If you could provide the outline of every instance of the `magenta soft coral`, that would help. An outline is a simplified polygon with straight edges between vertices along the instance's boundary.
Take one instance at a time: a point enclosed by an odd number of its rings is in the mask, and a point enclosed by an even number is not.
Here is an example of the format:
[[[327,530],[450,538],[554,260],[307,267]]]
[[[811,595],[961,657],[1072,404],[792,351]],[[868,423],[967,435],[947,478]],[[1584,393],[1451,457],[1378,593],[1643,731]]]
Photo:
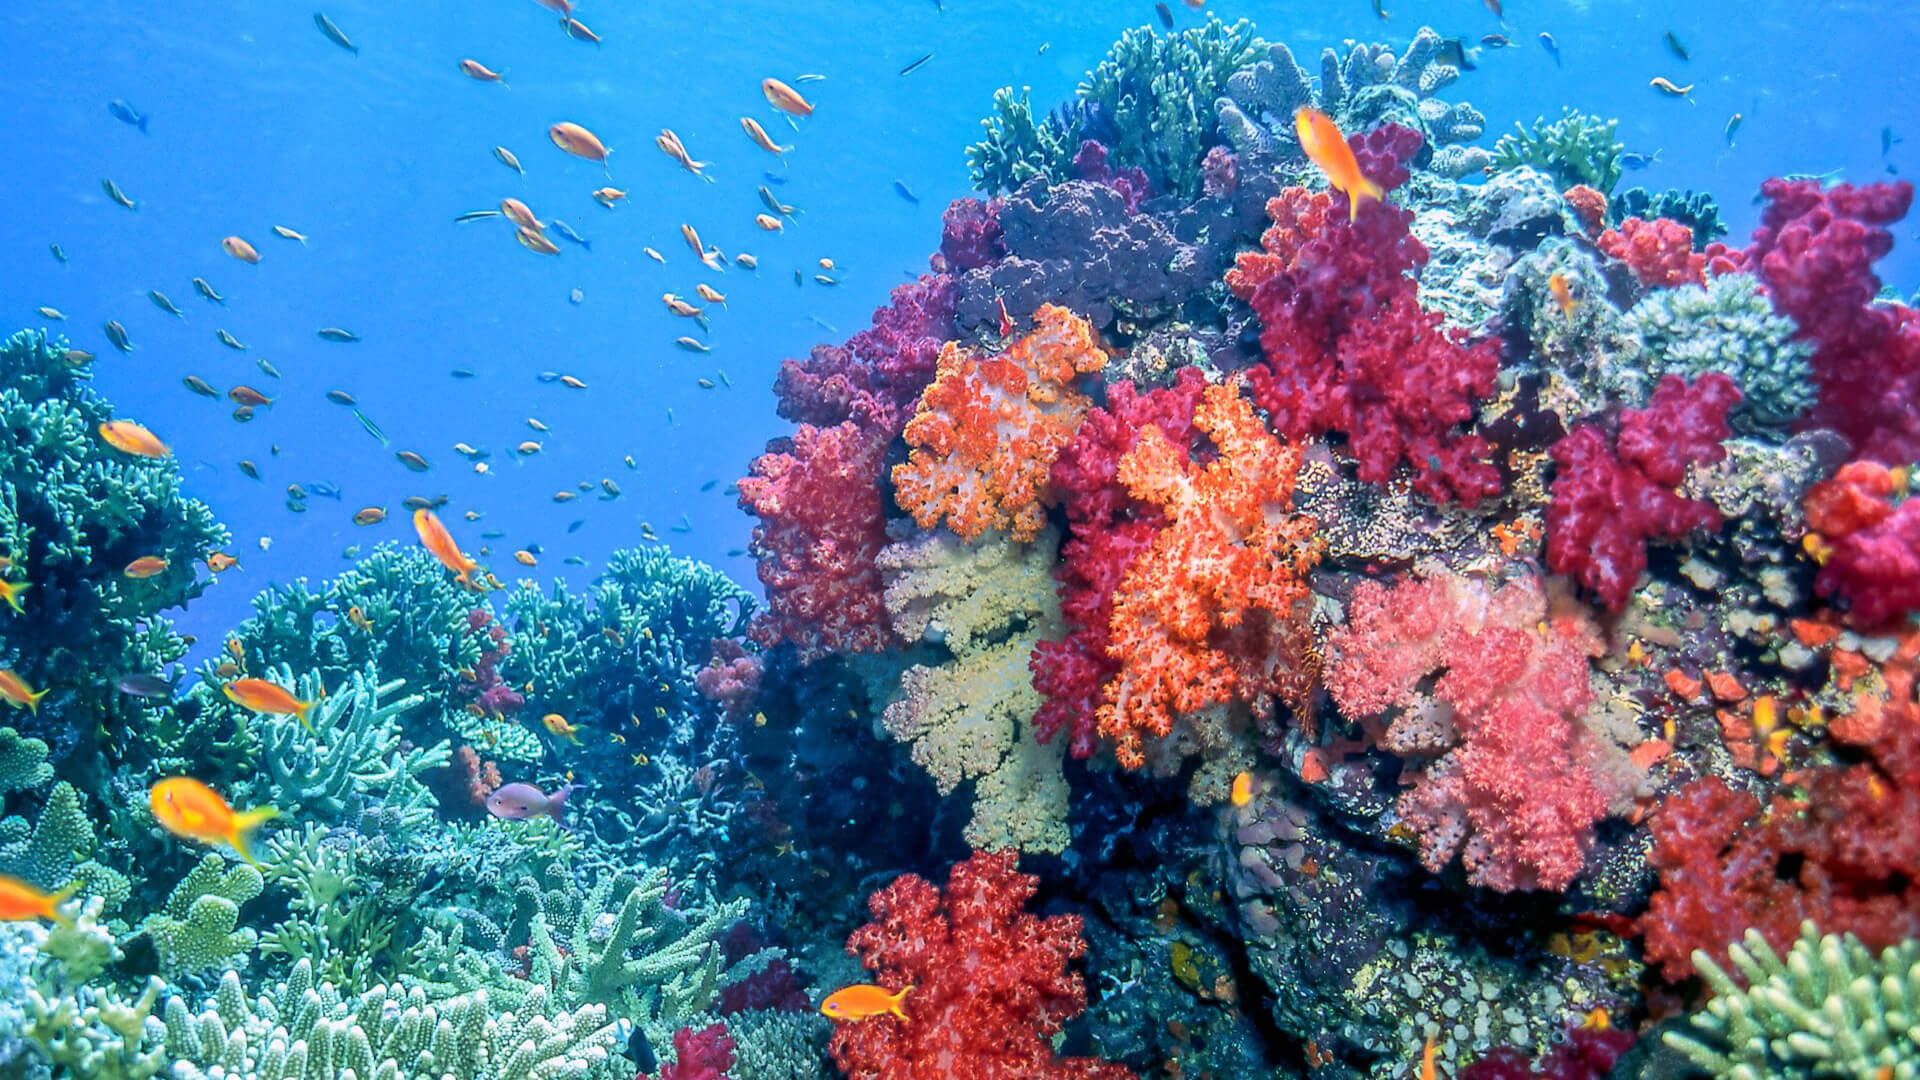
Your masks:
[[[1024,911],[1038,880],[1016,870],[1017,852],[978,853],[953,867],[944,893],[918,875],[903,875],[868,899],[873,921],[853,931],[847,946],[889,992],[912,985],[905,1003],[907,1021],[888,1014],[838,1024],[829,1046],[836,1064],[852,1080],[1134,1080],[1131,1070],[1095,1059],[1056,1057],[1051,1039],[1086,1006],[1085,986],[1069,966],[1086,952],[1079,915],[1040,917]]]
[[[1729,434],[1726,416],[1741,395],[1728,376],[1710,372],[1689,385],[1676,375],[1664,376],[1645,409],[1624,409],[1613,448],[1597,426],[1580,426],[1550,448],[1557,470],[1546,518],[1548,565],[1553,571],[1574,577],[1612,610],[1622,610],[1647,565],[1649,540],[1682,538],[1695,529],[1718,529],[1722,518],[1710,503],[1685,498],[1675,490],[1685,480],[1688,466],[1717,462],[1726,456],[1721,443]]]
[[[1905,181],[1858,186],[1842,184],[1824,190],[1818,180],[1765,181],[1761,193],[1770,201],[1748,249],[1732,263],[1742,263],[1764,282],[1776,310],[1798,322],[1800,335],[1818,346],[1812,362],[1821,397],[1803,427],[1827,427],[1846,435],[1859,455],[1894,466],[1920,459],[1920,411],[1912,405],[1920,396],[1920,315],[1904,305],[1873,303],[1881,284],[1872,266],[1894,246],[1889,226],[1906,216],[1913,199],[1913,186]]]
[[[794,422],[828,426],[852,419],[873,423],[894,436],[912,414],[914,402],[931,381],[941,346],[951,337],[957,291],[951,276],[929,274],[894,288],[887,306],[875,310],[870,327],[853,335],[843,346],[816,346],[806,361],[785,360],[775,384],[779,415]]]
[[[675,1033],[672,1039],[676,1060],[661,1069],[657,1080],[729,1080],[725,1073],[734,1063],[735,1045],[723,1024],[714,1024],[698,1030],[685,1026]],[[637,1080],[648,1080],[643,1073]]]
[[[469,702],[470,707],[487,716],[514,716],[524,704],[525,696],[503,680],[498,671],[498,665],[510,651],[511,645],[506,629],[492,619],[491,613],[484,609],[474,609],[468,613],[468,634],[482,634],[484,644],[480,657],[471,669],[471,675],[462,674],[456,688],[456,694]]]
[[[1323,211],[1282,196],[1269,204],[1276,223],[1263,240],[1267,251],[1243,256],[1228,282],[1259,315],[1266,365],[1251,369],[1249,387],[1279,433],[1298,439],[1333,431],[1345,433],[1361,479],[1384,485],[1402,463],[1412,468],[1414,488],[1434,499],[1472,503],[1500,491],[1501,481],[1485,439],[1454,430],[1473,416],[1473,402],[1493,393],[1499,362],[1497,345],[1489,340],[1469,346],[1465,334],[1419,304],[1416,275],[1429,253],[1410,233],[1411,212],[1384,202],[1368,202],[1350,222],[1343,194],[1310,199],[1325,203]],[[1366,174],[1387,190],[1407,181],[1406,163],[1422,146],[1419,134],[1390,124],[1349,140]]]
[[[1459,1080],[1604,1080],[1637,1040],[1633,1032],[1609,1026],[1588,1027],[1575,1025],[1569,1029],[1565,1039],[1539,1058],[1530,1058],[1526,1052],[1512,1047],[1497,1048],[1461,1072]]]

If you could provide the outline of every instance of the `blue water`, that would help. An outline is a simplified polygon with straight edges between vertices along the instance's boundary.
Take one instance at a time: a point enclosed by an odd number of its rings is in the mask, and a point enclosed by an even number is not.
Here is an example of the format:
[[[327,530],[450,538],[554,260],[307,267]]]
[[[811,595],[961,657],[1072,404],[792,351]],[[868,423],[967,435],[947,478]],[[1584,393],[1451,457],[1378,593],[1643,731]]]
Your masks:
[[[937,246],[941,206],[969,189],[962,151],[1001,84],[1032,84],[1036,102],[1062,101],[1123,28],[1155,19],[1150,3],[879,2],[583,3],[578,14],[606,43],[571,41],[535,0],[389,3],[327,0],[323,9],[361,48],[353,56],[319,34],[306,5],[142,2],[24,3],[0,10],[0,97],[8,154],[0,180],[0,318],[7,327],[47,325],[37,306],[63,310],[74,345],[96,352],[99,389],[174,445],[195,493],[232,528],[244,571],[224,576],[180,621],[208,636],[244,617],[248,598],[273,581],[338,572],[347,546],[413,538],[399,500],[411,494],[450,496],[444,516],[470,549],[484,528],[506,529],[489,562],[504,577],[589,579],[610,549],[640,542],[643,521],[678,550],[719,562],[745,581],[748,523],[725,490],[770,435],[783,433],[768,390],[780,359],[850,333]],[[1627,145],[1661,160],[1625,182],[1713,190],[1739,241],[1754,224],[1750,195],[1766,175],[1837,170],[1858,181],[1919,169],[1920,9],[1896,3],[1509,3],[1505,31],[1517,47],[1488,53],[1451,97],[1486,111],[1490,135],[1567,105],[1618,118]],[[1352,37],[1402,44],[1422,22],[1472,39],[1503,28],[1479,0],[1389,0],[1384,24],[1365,0],[1314,3],[1210,2],[1221,18],[1247,17],[1314,66],[1320,46]],[[453,217],[511,195],[594,242],[550,258],[523,251],[500,221],[455,226]],[[631,198],[610,212],[588,197],[608,176],[548,143],[546,127],[564,119],[587,125],[614,148],[609,173]],[[702,357],[674,348],[674,337],[699,331],[659,302],[706,279],[727,294]],[[247,425],[180,385],[192,373],[223,389],[244,382],[280,399]],[[793,128],[761,99],[760,79],[801,76],[819,111]],[[684,221],[726,252],[753,252],[761,269],[704,275],[678,233]],[[779,236],[755,227],[763,170],[780,178],[775,194],[805,211]],[[659,129],[675,129],[716,181],[703,184],[652,147]],[[1882,270],[1906,293],[1920,276],[1911,222]],[[748,114],[795,148],[784,164],[750,144],[737,123]],[[324,393],[347,389],[393,441],[383,448]],[[345,497],[287,510],[287,484],[336,483]],[[555,504],[553,494],[608,476],[624,497]],[[508,87],[474,83],[455,69],[468,56],[505,73]],[[100,324],[120,319],[138,347],[124,358],[107,346]],[[245,266],[220,251],[225,235],[248,237],[264,258]],[[108,114],[116,97],[152,116],[147,135]],[[1647,88],[1654,74],[1695,86],[1692,105]],[[451,449],[460,440],[492,451],[482,477]],[[131,214],[105,198],[99,181],[110,177],[140,204]],[[584,392],[537,380],[539,371],[570,372],[590,384]],[[349,518],[361,506],[385,506],[388,522],[362,529]],[[533,543],[545,548],[537,569],[516,566],[507,554]],[[325,343],[314,331],[335,325],[362,335],[359,344]],[[403,448],[428,457],[432,471],[415,475],[393,458]],[[227,295],[223,310],[194,294],[197,274]],[[495,144],[519,154],[524,180],[492,159]],[[1535,40],[1543,29],[1557,38],[1565,65],[1558,68]],[[177,320],[147,300],[157,287],[187,311]],[[838,288],[813,283],[820,257],[834,259]],[[1683,64],[1661,42],[1670,28],[1692,49]],[[309,235],[306,247],[272,235],[276,223]],[[219,327],[251,346],[238,354],[214,340]],[[1746,116],[1733,147],[1721,135],[1734,111]],[[1883,125],[1910,140],[1881,154]],[[897,70],[930,50],[934,59],[904,78]],[[512,447],[529,438],[544,451],[521,459]],[[236,469],[243,457],[261,466],[260,482]],[[921,198],[914,206],[893,191],[898,179]],[[1174,3],[1181,25],[1202,16]]]

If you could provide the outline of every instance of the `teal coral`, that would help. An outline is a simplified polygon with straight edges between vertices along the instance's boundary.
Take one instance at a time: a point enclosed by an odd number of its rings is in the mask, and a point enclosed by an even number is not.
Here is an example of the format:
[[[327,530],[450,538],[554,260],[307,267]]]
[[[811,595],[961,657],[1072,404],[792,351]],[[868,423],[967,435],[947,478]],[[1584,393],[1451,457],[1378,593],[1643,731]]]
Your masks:
[[[34,985],[26,988],[24,1038],[38,1048],[49,1064],[64,1070],[67,1075],[95,1080],[147,1080],[162,1073],[170,1059],[152,1023],[152,1010],[165,986],[157,979],[150,979],[137,999],[126,1000],[111,989],[82,988],[75,992],[47,994]]]
[[[1582,184],[1610,194],[1621,178],[1624,145],[1616,139],[1617,120],[1601,120],[1567,107],[1560,119],[1550,122],[1541,116],[1530,129],[1516,123],[1514,132],[1502,136],[1492,151],[1492,169],[1498,173],[1525,165],[1550,173],[1562,190]]]
[[[1152,191],[1191,200],[1202,192],[1201,163],[1208,148],[1221,142],[1214,103],[1224,93],[1229,77],[1254,60],[1261,43],[1245,19],[1229,24],[1210,16],[1204,25],[1162,37],[1147,27],[1125,31],[1106,57],[1082,82],[1077,93],[1099,118],[1098,135],[1108,146],[1114,168],[1140,167],[1146,172]]]
[[[726,1017],[726,1028],[735,1045],[734,1063],[729,1072],[733,1080],[826,1080],[825,1049],[832,1024],[816,1011],[794,1012],[774,1010],[748,1010]]]
[[[1728,228],[1719,215],[1718,206],[1709,193],[1669,189],[1654,196],[1642,187],[1633,187],[1615,195],[1609,200],[1608,219],[1616,225],[1634,216],[1649,221],[1659,218],[1667,218],[1689,226],[1695,250],[1703,250],[1712,242],[1728,234]]]
[[[1038,175],[1055,182],[1071,179],[1070,164],[1081,140],[1083,119],[1078,111],[1065,109],[1035,117],[1029,87],[1024,87],[1016,94],[1011,86],[996,90],[993,100],[995,115],[981,121],[985,136],[965,150],[973,185],[986,192],[1010,191]]]
[[[1726,1080],[1812,1080],[1829,1077],[1859,1080],[1913,1080],[1920,1075],[1920,942],[1907,941],[1875,955],[1852,936],[1820,935],[1809,922],[1784,958],[1755,930],[1730,949],[1729,963],[1745,980],[1744,986],[1702,950],[1693,953],[1693,961],[1715,996],[1702,1012],[1694,1014],[1691,1028],[1667,1031],[1663,1040],[1701,1068]]]
[[[15,791],[35,789],[51,781],[54,775],[52,766],[47,763],[49,748],[43,740],[25,736],[10,727],[0,727],[0,797]]]
[[[240,907],[261,895],[265,883],[259,870],[245,864],[228,864],[221,855],[208,853],[174,889],[162,909],[150,915],[142,926],[155,944],[165,970],[173,974],[192,974],[224,968],[243,959],[258,941],[254,930],[239,928]]]
[[[255,726],[261,740],[266,774],[253,790],[258,802],[271,800],[284,811],[313,821],[341,821],[359,802],[376,798],[393,805],[429,811],[432,798],[417,778],[422,772],[447,765],[451,753],[445,741],[426,747],[404,745],[401,718],[422,704],[419,695],[396,697],[401,681],[380,682],[373,668],[354,673],[310,715],[311,732],[292,717],[256,715],[233,709],[235,722]],[[318,697],[323,688],[315,675],[300,678],[295,691],[308,701]],[[294,685],[285,668],[274,674],[280,685]]]
[[[98,841],[78,789],[64,780],[53,787],[36,821],[30,826],[24,817],[15,816],[0,820],[0,872],[19,877],[45,889],[56,889],[77,881],[84,895],[102,897],[111,910],[131,896],[131,886],[124,875],[93,860]]]
[[[1742,272],[1714,276],[1704,288],[1691,286],[1653,291],[1627,314],[1630,328],[1637,332],[1646,350],[1646,360],[1655,378],[1663,374],[1677,374],[1689,380],[1712,370],[1733,378],[1744,396],[1732,415],[1737,427],[1785,427],[1814,405],[1815,389],[1812,377],[1812,345],[1797,338],[1798,328],[1791,319],[1776,314],[1756,279]]]

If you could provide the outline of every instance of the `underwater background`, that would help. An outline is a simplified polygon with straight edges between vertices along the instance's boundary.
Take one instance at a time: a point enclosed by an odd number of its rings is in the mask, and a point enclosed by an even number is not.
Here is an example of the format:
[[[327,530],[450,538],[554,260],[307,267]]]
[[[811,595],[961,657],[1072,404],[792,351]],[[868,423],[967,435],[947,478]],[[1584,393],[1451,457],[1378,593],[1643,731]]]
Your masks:
[[[1920,509],[1905,502],[1920,443],[1920,246],[1908,208],[1920,12],[1899,4],[1529,2],[630,4],[527,0],[381,5],[341,0],[317,12],[274,5],[17,4],[0,13],[0,100],[11,150],[1,191],[0,460],[0,1077],[1103,1077],[1920,1077],[1920,703]],[[1302,141],[1302,105],[1333,133]]]

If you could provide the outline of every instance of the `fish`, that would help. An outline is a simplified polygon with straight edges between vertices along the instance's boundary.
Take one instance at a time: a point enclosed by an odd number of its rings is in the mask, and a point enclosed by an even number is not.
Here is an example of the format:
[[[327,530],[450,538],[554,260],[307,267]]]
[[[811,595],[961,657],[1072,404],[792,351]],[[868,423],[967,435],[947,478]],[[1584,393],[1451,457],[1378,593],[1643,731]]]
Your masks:
[[[1883,158],[1888,155],[1892,147],[1903,142],[1904,138],[1895,134],[1894,129],[1889,125],[1884,125],[1881,131],[1881,140]]]
[[[448,569],[454,572],[456,582],[468,589],[475,591],[485,591],[472,577],[478,566],[463,554],[445,526],[429,508],[414,511],[413,524],[424,547]]]
[[[524,169],[515,154],[504,146],[493,146],[492,151],[493,157],[502,164],[512,169],[517,173],[524,176]],[[466,219],[468,215],[464,215],[456,219],[456,223]]]
[[[764,213],[756,216],[754,220],[756,225],[766,231],[773,232],[782,231],[784,226],[780,219]]]
[[[529,456],[540,452],[542,448],[542,444],[536,441],[530,440],[526,440],[516,446],[516,452],[523,456]]]
[[[592,193],[592,197],[602,205],[610,209],[614,207],[616,203],[627,197],[627,191],[607,186],[596,190]]]
[[[563,221],[555,219],[549,223],[553,231],[563,238],[588,250],[591,250],[591,243]]]
[[[128,210],[137,210],[137,203],[122,190],[113,179],[103,178],[101,182],[104,191],[112,201]]]
[[[275,235],[284,239],[296,241],[304,246],[308,239],[306,235],[286,226],[276,224],[271,227]]]
[[[1154,4],[1155,11],[1164,29],[1171,30],[1175,27],[1172,12],[1168,5],[1163,0]]]
[[[16,582],[0,579],[0,599],[17,614],[24,614],[24,608],[20,599],[21,594],[34,587],[31,583],[23,582]]]
[[[1353,151],[1333,120],[1317,110],[1304,106],[1295,113],[1296,132],[1302,148],[1311,161],[1325,173],[1331,185],[1348,196],[1350,221],[1356,221],[1363,198],[1379,201],[1385,196],[1383,190],[1362,172]]]
[[[336,486],[330,483],[318,481],[308,481],[304,486],[305,490],[310,494],[339,501],[343,498],[341,490]]]
[[[223,694],[231,701],[252,712],[268,715],[294,715],[308,732],[314,731],[308,715],[318,701],[301,701],[286,689],[268,680],[255,678],[243,678],[230,681],[222,687]]]
[[[1477,71],[1477,52],[1468,48],[1461,38],[1447,38],[1442,40],[1436,59],[1443,63],[1457,68],[1462,71]]]
[[[839,284],[838,280],[827,275],[823,274],[815,274],[812,279],[817,283],[824,286],[836,286]]]
[[[237,385],[227,392],[227,398],[236,404],[253,407],[263,407],[272,405],[272,400],[257,390],[244,385]]]
[[[1502,0],[1483,0],[1486,7],[1495,17],[1504,23],[1504,13]]]
[[[748,269],[757,269],[758,265],[757,258],[751,254],[742,252],[735,255],[734,260],[737,264]]]
[[[569,291],[569,302],[575,305],[578,305],[584,302],[585,294],[582,289],[576,287]]]
[[[219,391],[206,381],[198,376],[188,375],[183,378],[182,382],[189,390],[199,395],[212,398],[220,397]]]
[[[466,212],[456,217],[455,223],[468,223],[494,217],[502,216],[500,210],[479,210]]]
[[[540,231],[524,226],[516,228],[516,240],[524,247],[539,254],[554,255],[560,254],[560,249]]]
[[[770,105],[779,110],[794,116],[803,117],[811,116],[815,107],[790,86],[778,79],[769,77],[763,80],[761,86],[764,95]]]
[[[912,61],[899,70],[898,75],[903,76],[910,74],[933,59],[935,53],[929,52]]]
[[[374,437],[383,446],[388,445],[388,439],[377,425],[361,411],[355,408],[353,412],[354,417],[368,433]]]
[[[467,57],[458,62],[458,71],[475,81],[493,83],[498,83],[505,86],[503,76],[479,61]]]
[[[37,715],[38,702],[50,692],[50,688],[35,691],[16,673],[10,669],[0,669],[0,697],[15,707],[25,707]]]
[[[1669,30],[1664,33],[1663,39],[1669,50],[1679,59],[1684,62],[1690,61],[1690,53],[1688,49],[1673,31]]]
[[[562,385],[575,389],[584,389],[588,386],[584,381],[577,377],[572,375],[562,375],[559,380]]]
[[[595,134],[577,123],[561,122],[550,126],[549,138],[558,148],[577,157],[606,165],[611,151]]]
[[[760,124],[752,117],[740,117],[740,124],[750,139],[760,148],[777,156],[793,150],[793,145],[781,145],[775,142]]]
[[[1578,302],[1573,295],[1569,281],[1563,273],[1555,272],[1549,279],[1549,289],[1564,317],[1571,318],[1578,307]]]
[[[1543,31],[1537,36],[1544,50],[1553,58],[1557,68],[1561,66],[1561,53],[1557,41],[1551,33]]]
[[[682,317],[697,318],[703,313],[703,309],[687,302],[671,293],[667,293],[662,296],[663,303],[674,315]]]
[[[57,261],[63,264],[69,262],[69,257],[62,246],[58,242],[53,242],[48,245],[49,251]]]
[[[1497,33],[1490,33],[1482,36],[1480,43],[1484,46],[1492,48],[1507,48],[1512,47],[1512,40],[1505,35]]]
[[[903,181],[896,179],[893,183],[893,188],[900,197],[911,204],[918,205],[921,200]]]
[[[500,204],[500,213],[517,226],[537,231],[544,230],[545,226],[525,203],[516,198],[507,197]]]
[[[133,347],[128,334],[123,324],[116,320],[107,320],[103,325],[102,329],[111,344],[118,350],[124,353],[130,353]]]
[[[666,260],[660,252],[651,246],[644,246],[643,253],[657,262],[664,264]]]
[[[360,336],[353,332],[338,327],[325,327],[316,331],[317,335],[324,340],[336,343],[355,343],[361,341]]]
[[[210,572],[217,574],[239,566],[239,561],[236,557],[224,552],[214,552],[206,557],[206,564]]]
[[[1731,147],[1735,144],[1735,135],[1744,120],[1743,114],[1735,112],[1730,117],[1725,126],[1724,137],[1727,145]]]
[[[1678,97],[1687,97],[1694,88],[1694,84],[1689,84],[1683,87],[1675,84],[1670,80],[1662,76],[1650,79],[1649,86],[1669,96]]]
[[[563,17],[570,17],[572,9],[570,0],[536,0],[543,6]]]
[[[159,780],[149,791],[149,807],[156,821],[173,835],[203,843],[224,842],[249,864],[258,865],[249,848],[248,835],[268,821],[280,816],[278,810],[270,806],[237,812],[214,790],[198,780],[182,775]]]
[[[599,46],[603,40],[576,18],[568,17],[563,23],[563,27],[568,36],[576,40],[585,41]]]
[[[1382,0],[1372,0],[1373,11],[1378,19],[1385,21],[1390,18],[1390,13],[1384,8]]]
[[[1640,170],[1660,161],[1660,150],[1656,150],[1652,155],[1635,152],[1625,152],[1620,155],[1618,160],[1625,169],[1632,170]]]
[[[248,347],[239,341],[225,329],[216,329],[216,338],[224,345],[237,351],[245,351]]]
[[[264,374],[276,379],[281,378],[281,374],[273,364],[264,357],[256,357],[256,365]]]
[[[261,257],[257,250],[248,241],[236,235],[225,237],[221,242],[222,249],[231,256],[241,261],[251,264],[260,263]]]
[[[127,420],[115,420],[101,423],[98,427],[98,431],[104,441],[117,450],[135,456],[158,459],[169,456],[171,451],[161,440],[150,431],[137,423]]]
[[[504,820],[525,820],[536,817],[549,817],[565,829],[564,814],[567,800],[580,785],[567,783],[550,795],[530,784],[514,781],[496,789],[487,797],[486,808],[491,815]]]
[[[656,145],[661,151],[677,162],[684,168],[708,182],[712,182],[712,178],[706,175],[702,170],[710,163],[693,160],[676,133],[669,129],[663,129],[655,138]]]
[[[726,296],[703,282],[696,283],[695,291],[702,299],[710,303],[715,303],[725,306]]]
[[[170,562],[166,557],[158,555],[145,555],[137,558],[128,563],[122,570],[122,576],[132,580],[143,580],[158,576],[168,569]]]
[[[575,492],[564,490],[556,492],[553,496],[553,501],[562,503],[570,501],[577,497]]]
[[[144,134],[148,133],[149,115],[140,113],[134,106],[122,99],[114,99],[108,103],[108,111],[114,117],[129,125],[137,128]]]
[[[386,520],[387,514],[383,507],[369,506],[356,511],[352,516],[351,521],[358,526],[370,526],[380,524]]]
[[[785,217],[793,217],[802,211],[793,205],[782,203],[767,186],[759,186],[756,191],[763,203],[770,212]]]
[[[429,462],[419,453],[409,450],[402,450],[395,453],[395,458],[411,471],[418,472],[428,471],[431,467]]]
[[[534,417],[529,417],[526,421],[527,425],[533,430],[544,433],[551,431],[548,425]]]
[[[150,699],[170,699],[175,687],[174,680],[146,672],[131,672],[120,676],[115,683],[115,688],[121,692],[132,696]]]
[[[514,552],[513,556],[516,562],[530,567],[537,565],[537,558],[531,551],[523,549]]]
[[[255,407],[248,405],[241,405],[233,410],[232,417],[236,422],[244,423],[252,420],[255,414]]]
[[[359,53],[359,49],[333,21],[323,13],[316,12],[313,17],[315,23],[319,30],[331,41],[340,47],[356,55]]]
[[[254,480],[260,480],[261,476],[257,465],[250,460],[242,460],[236,464],[243,474]]]
[[[192,283],[197,293],[210,302],[225,304],[225,297],[217,292],[203,277],[193,277]]]
[[[599,481],[602,492],[602,498],[607,500],[616,499],[624,495],[621,488],[612,478],[604,477]]]
[[[84,350],[68,347],[65,356],[66,361],[70,366],[81,367],[92,362],[95,358],[94,354]]]
[[[62,907],[76,895],[80,887],[80,882],[73,882],[56,891],[47,892],[30,883],[11,876],[0,874],[0,922],[21,922],[44,919],[70,929],[75,926],[73,918],[62,911]]]
[[[1233,777],[1229,795],[1229,802],[1235,807],[1244,807],[1251,802],[1253,795],[1253,777],[1250,771],[1242,771]]]
[[[1437,1047],[1435,1037],[1430,1034],[1425,1037],[1419,1074],[1419,1080],[1436,1080],[1436,1070],[1435,1059]]]
[[[583,566],[587,564],[587,560],[583,556],[577,555],[569,555],[562,560],[564,564],[575,566]]]
[[[831,1019],[839,1021],[859,1021],[889,1013],[903,1021],[910,1019],[902,1008],[903,1002],[914,987],[910,985],[890,994],[884,987],[869,984],[860,984],[840,989],[825,998],[820,1007],[820,1012]]]
[[[542,724],[549,732],[579,746],[578,728],[567,721],[565,717],[557,713],[548,713],[542,719]]]

